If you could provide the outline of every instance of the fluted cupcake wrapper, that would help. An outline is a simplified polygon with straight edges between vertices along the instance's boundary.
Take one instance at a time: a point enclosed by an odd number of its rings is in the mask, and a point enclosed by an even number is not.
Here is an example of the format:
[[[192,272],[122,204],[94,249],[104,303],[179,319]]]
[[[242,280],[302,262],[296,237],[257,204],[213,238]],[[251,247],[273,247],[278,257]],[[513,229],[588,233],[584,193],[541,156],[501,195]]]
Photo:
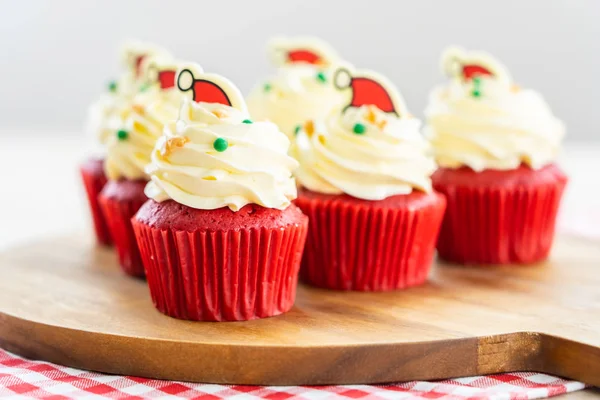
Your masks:
[[[197,231],[193,232],[164,230],[154,228],[133,219],[133,225],[146,269],[151,296],[157,309],[167,315],[181,319],[204,321],[241,321],[274,316],[288,311],[294,304],[301,257],[307,230],[307,224],[271,229],[246,229],[226,231]]]
[[[309,218],[309,232],[300,275],[301,279],[312,285],[336,290],[385,291],[404,288],[421,284],[427,280],[431,265],[437,238],[446,203],[441,195],[430,193],[437,198],[427,206],[420,208],[391,208],[350,204],[343,201],[325,201],[318,199],[308,199],[301,196],[296,200],[296,204]]]
[[[118,254],[120,266],[127,275],[138,277],[144,277],[145,273],[144,269],[131,223],[131,219],[145,202],[138,199],[133,199],[126,201],[106,197],[101,194],[98,198],[104,216],[107,222],[112,239]]]
[[[440,258],[450,261],[465,264],[479,265],[502,264],[529,264],[541,261],[547,258],[553,242],[557,214],[560,202],[567,180],[564,175],[558,175],[554,181],[537,182],[533,180],[526,185],[476,187],[434,181],[435,189],[447,195],[448,205],[437,246]]]
[[[98,196],[102,190],[107,181],[105,175],[96,173],[86,168],[86,164],[80,166],[79,170],[83,182],[91,212],[95,234],[98,243],[104,245],[108,246],[112,244],[108,226],[103,214],[98,200]]]

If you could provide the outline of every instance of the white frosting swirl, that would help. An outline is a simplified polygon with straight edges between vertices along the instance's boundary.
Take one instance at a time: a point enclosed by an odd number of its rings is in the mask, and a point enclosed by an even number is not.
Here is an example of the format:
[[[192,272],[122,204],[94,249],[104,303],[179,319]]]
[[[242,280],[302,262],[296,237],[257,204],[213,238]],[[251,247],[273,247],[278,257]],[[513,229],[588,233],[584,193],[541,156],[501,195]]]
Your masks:
[[[464,83],[454,79],[446,86],[435,89],[431,95],[429,104],[425,112],[428,119],[426,134],[433,144],[437,161],[441,167],[454,168],[467,166],[476,171],[487,169],[507,170],[516,168],[523,162],[536,169],[555,161],[565,129],[563,123],[555,117],[540,94],[531,90],[523,90],[515,86],[485,77],[480,77],[479,97],[473,95],[474,85],[473,81]]]
[[[116,131],[122,127],[122,121],[121,114],[123,110],[129,107],[134,97],[139,92],[139,86],[132,74],[125,74],[115,83],[115,87],[107,93],[105,93],[95,102],[90,107],[88,111],[88,116],[86,124],[86,131],[90,134],[98,138],[101,144],[106,144],[109,138],[114,135]]]
[[[209,210],[228,206],[232,211],[237,211],[247,204],[253,203],[268,208],[285,209],[296,196],[296,188],[292,172],[298,165],[296,161],[287,155],[290,143],[288,139],[272,122],[250,122],[247,115],[235,108],[213,103],[195,103],[186,99],[181,108],[179,120],[166,126],[163,135],[158,141],[152,153],[152,163],[146,168],[151,180],[146,188],[146,196],[160,202],[169,199],[193,208]],[[227,140],[228,146],[223,152],[217,151],[213,145],[218,138]]]
[[[135,96],[128,107],[122,109],[118,116],[118,121],[113,123],[115,129],[107,141],[107,154],[105,165],[107,177],[113,181],[123,177],[130,180],[147,179],[145,168],[150,161],[150,155],[157,139],[161,136],[164,125],[176,119],[183,96],[181,92],[175,89],[163,90],[153,88]],[[127,138],[119,138],[117,130],[125,130]]]
[[[363,106],[359,108],[350,107],[345,112],[333,111],[322,126],[316,126],[312,134],[305,129],[301,130],[297,136],[293,153],[300,160],[300,167],[296,173],[297,180],[303,186],[310,190],[323,193],[336,194],[345,193],[354,197],[369,200],[381,200],[390,196],[410,193],[415,189],[426,191],[432,190],[430,177],[436,166],[429,154],[429,145],[419,132],[421,121],[411,117],[398,118],[394,115],[385,113],[372,106]],[[355,133],[355,124],[365,128],[362,134]]]
[[[277,75],[265,83],[255,87],[248,97],[247,102],[250,113],[255,120],[268,120],[275,123],[285,133],[291,138],[293,137],[296,127],[308,120],[320,120],[325,118],[333,108],[337,107],[345,99],[343,94],[333,86],[332,71],[328,69],[323,69],[313,65],[300,63],[284,66],[278,69]]]

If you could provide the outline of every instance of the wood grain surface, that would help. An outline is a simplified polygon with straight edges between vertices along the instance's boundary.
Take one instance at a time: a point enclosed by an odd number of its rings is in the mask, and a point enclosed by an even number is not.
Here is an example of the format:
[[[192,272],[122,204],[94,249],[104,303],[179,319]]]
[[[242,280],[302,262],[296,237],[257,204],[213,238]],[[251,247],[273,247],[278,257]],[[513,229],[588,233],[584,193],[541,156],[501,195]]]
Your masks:
[[[426,380],[514,371],[539,371],[579,380],[600,386],[600,247],[598,243],[566,237],[558,238],[551,261],[536,266],[471,268],[445,265],[435,265],[429,284],[414,289],[387,293],[344,293],[300,286],[296,305],[291,312],[274,318],[247,322],[203,323],[180,321],[162,315],[153,307],[144,281],[124,277],[116,263],[116,255],[109,249],[97,248],[87,240],[87,233],[40,241],[0,254],[0,346],[22,355],[80,368],[111,373],[200,382],[278,385],[374,383],[414,380]]]
[[[561,395],[557,397],[557,400],[596,400],[600,398],[600,389],[596,388],[590,388],[582,390]]]

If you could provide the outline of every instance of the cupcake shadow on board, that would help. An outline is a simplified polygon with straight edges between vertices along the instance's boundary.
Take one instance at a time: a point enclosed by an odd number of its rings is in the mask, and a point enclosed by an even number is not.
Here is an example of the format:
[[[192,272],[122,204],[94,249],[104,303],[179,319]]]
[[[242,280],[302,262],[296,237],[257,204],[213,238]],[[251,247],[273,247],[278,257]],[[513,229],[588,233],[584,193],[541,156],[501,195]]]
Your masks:
[[[348,98],[344,107],[333,111],[323,120],[306,122],[296,135],[292,153],[301,163],[296,175],[300,188],[296,203],[310,219],[307,248],[302,261],[301,278],[308,283],[320,287],[339,290],[384,291],[404,288],[421,284],[427,280],[431,265],[436,241],[446,204],[444,197],[432,190],[430,176],[437,166],[429,155],[429,145],[420,132],[420,121],[410,115],[400,95],[392,84],[377,73],[340,68],[335,75],[336,88]]]
[[[147,200],[132,221],[146,271],[152,300],[159,311],[175,318],[200,321],[241,321],[274,316],[288,311],[294,304],[300,262],[307,234],[308,218],[291,202],[296,196],[296,186],[291,171],[297,167],[297,162],[287,154],[290,141],[273,123],[251,121],[241,93],[230,81],[218,75],[204,73],[199,66],[191,64],[179,69],[177,81],[178,88],[192,97],[183,101],[178,120],[166,126],[152,153],[152,161],[147,170],[151,178],[146,188]]]
[[[445,194],[448,201],[448,209],[443,223],[437,248],[441,258],[456,263],[480,265],[493,264],[531,264],[547,259],[553,241],[556,217],[567,178],[555,163],[565,129],[563,123],[555,117],[540,94],[530,89],[524,89],[513,83],[511,76],[503,65],[486,53],[472,52],[453,47],[445,51],[442,57],[442,67],[450,79],[449,83],[434,90],[425,113],[428,119],[427,135],[433,144],[437,161],[440,167],[432,177],[435,189]]]

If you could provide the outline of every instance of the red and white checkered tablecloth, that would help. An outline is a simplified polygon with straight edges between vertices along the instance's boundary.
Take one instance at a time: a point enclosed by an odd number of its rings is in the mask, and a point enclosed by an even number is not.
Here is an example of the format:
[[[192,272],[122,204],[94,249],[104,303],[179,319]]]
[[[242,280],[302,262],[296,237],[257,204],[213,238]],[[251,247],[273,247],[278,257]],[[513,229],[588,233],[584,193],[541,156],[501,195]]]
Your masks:
[[[136,377],[107,375],[60,366],[45,362],[27,360],[0,349],[0,398],[21,399],[39,398],[44,399],[99,399],[103,398],[120,399],[174,399],[178,398],[211,399],[233,398],[241,400],[262,399],[282,400],[287,399],[421,399],[464,400],[494,399],[503,400],[544,398],[583,389],[584,384],[538,373],[516,373],[455,379],[433,382],[414,381],[405,383],[381,385],[309,386],[267,387],[255,386],[200,384],[149,379]]]

